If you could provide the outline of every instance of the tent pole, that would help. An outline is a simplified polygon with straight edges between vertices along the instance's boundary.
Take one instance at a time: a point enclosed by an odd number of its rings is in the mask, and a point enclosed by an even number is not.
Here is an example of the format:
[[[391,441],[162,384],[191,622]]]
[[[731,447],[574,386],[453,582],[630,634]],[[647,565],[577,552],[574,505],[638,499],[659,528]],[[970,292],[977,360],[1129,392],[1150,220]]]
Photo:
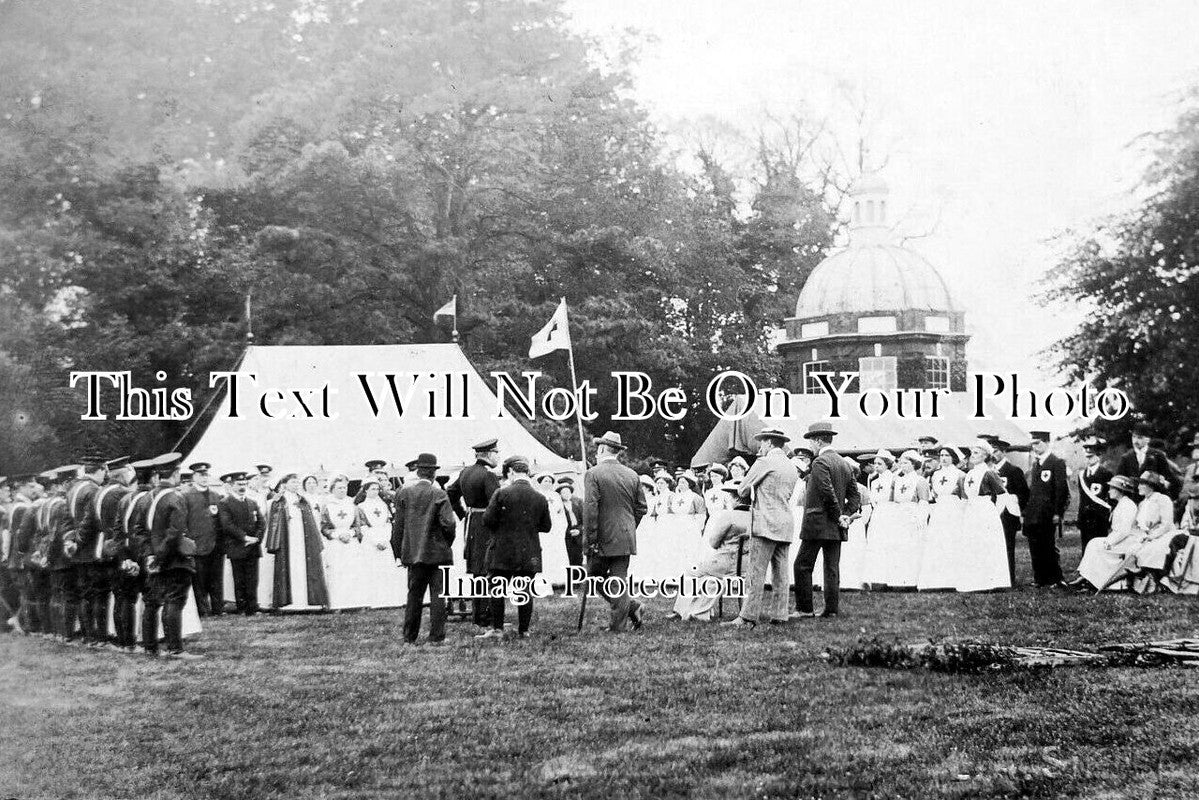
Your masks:
[[[576,403],[576,418],[580,449],[580,454],[582,465],[585,471],[587,467],[586,449],[583,425],[581,417],[581,411],[580,404]],[[572,341],[568,351],[569,365],[572,382],[572,388],[576,395],[577,401],[578,388],[573,351],[573,343]]]

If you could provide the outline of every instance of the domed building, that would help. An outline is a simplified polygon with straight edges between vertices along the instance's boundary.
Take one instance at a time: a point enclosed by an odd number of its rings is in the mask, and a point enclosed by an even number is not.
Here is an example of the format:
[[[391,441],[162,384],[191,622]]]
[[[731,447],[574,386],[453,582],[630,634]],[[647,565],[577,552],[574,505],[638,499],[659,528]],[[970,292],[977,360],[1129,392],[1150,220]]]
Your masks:
[[[785,335],[777,346],[786,366],[788,389],[800,394],[824,392],[813,374],[857,372],[860,376],[847,389],[852,393],[872,388],[891,389],[948,388],[955,392],[966,391],[965,314],[951,296],[941,275],[934,266],[917,253],[903,246],[887,223],[888,187],[878,177],[866,176],[851,189],[848,245],[828,256],[811,274],[798,297],[795,316],[785,320]]]

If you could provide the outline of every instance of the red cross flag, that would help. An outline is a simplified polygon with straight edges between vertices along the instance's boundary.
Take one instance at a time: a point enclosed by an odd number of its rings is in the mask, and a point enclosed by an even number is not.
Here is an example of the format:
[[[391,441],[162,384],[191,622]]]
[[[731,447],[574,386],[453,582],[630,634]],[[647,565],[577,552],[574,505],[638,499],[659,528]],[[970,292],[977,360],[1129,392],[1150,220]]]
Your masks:
[[[532,337],[529,355],[531,359],[538,358],[557,350],[571,350],[571,343],[568,325],[566,301],[564,297],[560,304],[547,324]]]

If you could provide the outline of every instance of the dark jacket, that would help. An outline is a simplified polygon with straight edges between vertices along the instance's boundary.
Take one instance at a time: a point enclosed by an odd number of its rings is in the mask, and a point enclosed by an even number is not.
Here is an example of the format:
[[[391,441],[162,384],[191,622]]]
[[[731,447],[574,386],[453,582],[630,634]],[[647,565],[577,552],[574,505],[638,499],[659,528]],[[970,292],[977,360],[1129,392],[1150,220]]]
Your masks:
[[[451,546],[456,534],[456,520],[445,491],[434,482],[420,479],[403,486],[396,497],[391,545],[394,557],[400,559],[404,566],[453,564]]]
[[[9,522],[11,534],[9,554],[7,566],[10,570],[23,570],[27,568],[26,560],[32,551],[36,533],[36,509],[41,505],[41,500],[29,501],[22,498],[15,503],[11,509]]]
[[[528,480],[518,479],[493,494],[484,516],[484,522],[490,532],[485,565],[488,570],[520,571],[537,573],[542,570],[541,550],[539,534],[551,530],[552,524],[548,501]]]
[[[854,478],[852,469],[842,456],[829,448],[813,459],[811,472],[805,483],[804,515],[799,540],[847,541],[848,531],[840,526],[840,517],[853,514],[859,510],[861,502],[859,487]]]
[[[636,532],[638,524],[647,512],[647,505],[637,474],[631,469],[613,458],[601,462],[584,474],[584,526],[583,545],[586,552],[594,550],[603,557],[616,557],[636,554]]]
[[[95,501],[102,486],[90,477],[85,477],[75,481],[66,493],[69,523],[62,540],[75,544],[76,550],[69,560],[75,564],[89,564],[97,561],[95,550],[96,544],[102,533],[102,527]]]
[[[102,487],[95,500],[101,532],[99,544],[99,559],[106,562],[113,562],[119,553],[123,552],[125,536],[123,528],[122,510],[126,505],[123,500],[135,492],[131,487],[118,483],[110,483]]]
[[[478,462],[462,469],[456,480],[445,488],[454,513],[460,518],[466,518],[464,556],[466,571],[470,574],[479,575],[487,573],[486,556],[489,533],[481,511],[468,514],[468,509],[487,509],[492,497],[499,488],[500,482],[496,474],[483,462]]]
[[[196,544],[196,554],[200,556],[208,555],[221,545],[218,528],[218,505],[221,495],[210,488],[200,489],[193,486],[179,490],[186,505],[188,534]]]
[[[584,520],[584,507],[581,499],[572,494],[568,504],[565,500],[563,503],[567,526],[566,534],[573,537],[581,536]],[[574,521],[572,525],[570,518],[570,513],[573,513]],[[569,513],[566,512],[566,506],[569,506]]]
[[[1078,512],[1078,527],[1102,534],[1106,534],[1111,511],[1113,505],[1108,495],[1107,483],[1113,476],[1110,470],[1102,465],[1097,465],[1092,474],[1088,475],[1085,466],[1078,474],[1078,486],[1080,494]],[[1098,499],[1092,499],[1092,494]]]
[[[54,571],[70,570],[74,563],[66,556],[63,546],[73,527],[65,496],[51,496],[40,510],[38,524],[38,541],[35,549],[44,557],[47,569]]]
[[[1015,496],[1022,511],[1028,503],[1029,495],[1029,486],[1025,472],[1009,461],[1005,461],[996,471],[1003,485],[1006,492]],[[1012,517],[1006,509],[1001,514],[1006,517]],[[1015,523],[1018,527],[1020,516],[1015,516]]]
[[[119,563],[128,559],[142,565],[148,553],[148,540],[145,519],[154,492],[149,485],[143,484],[122,496],[118,504],[117,515],[118,529],[105,548],[110,548],[113,558]]]
[[[173,487],[162,487],[154,491],[150,505],[147,509],[148,547],[149,555],[153,557],[152,571],[161,571],[181,569],[194,573],[196,545],[189,535],[188,526],[189,510],[183,494]]]
[[[1033,457],[1033,466],[1028,476],[1030,490],[1029,499],[1023,510],[1023,520],[1025,524],[1044,525],[1052,525],[1054,515],[1063,515],[1069,503],[1069,489],[1065,463],[1061,458],[1048,452],[1038,464],[1037,457]]]
[[[232,560],[261,557],[261,541],[264,536],[265,525],[263,517],[256,500],[248,496],[241,498],[231,494],[222,498],[218,504],[219,525],[223,541],[224,552]],[[245,543],[248,536],[260,540],[251,545]]]
[[[1152,471],[1156,472],[1165,478],[1169,484],[1168,494],[1172,498],[1177,498],[1181,484],[1181,480],[1176,467],[1164,452],[1150,446],[1146,451],[1143,465],[1138,464],[1135,450],[1129,449],[1121,458],[1117,468],[1117,474],[1137,480],[1144,471]]]

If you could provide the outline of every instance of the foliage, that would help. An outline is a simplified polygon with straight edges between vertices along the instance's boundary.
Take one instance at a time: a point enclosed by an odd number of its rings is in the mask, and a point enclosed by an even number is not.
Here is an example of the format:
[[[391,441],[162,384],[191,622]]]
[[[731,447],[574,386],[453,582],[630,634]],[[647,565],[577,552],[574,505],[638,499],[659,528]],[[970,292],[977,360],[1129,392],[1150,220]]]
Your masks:
[[[1043,302],[1076,304],[1087,310],[1087,319],[1074,331],[1051,349],[1071,381],[1091,380],[1093,386],[1117,386],[1129,394],[1135,414],[1115,424],[1098,423],[1097,430],[1112,437],[1124,435],[1135,419],[1145,420],[1178,444],[1199,426],[1199,343],[1195,321],[1199,314],[1199,92],[1197,88],[1187,97],[1175,127],[1152,138],[1156,145],[1153,161],[1141,187],[1144,198],[1136,209],[1101,221],[1090,230],[1064,236],[1065,254],[1049,275]]]
[[[457,293],[463,346],[480,371],[541,369],[549,387],[570,380],[563,357],[528,363],[524,346],[563,295],[568,298],[579,378],[599,388],[601,431],[615,412],[610,370],[643,370],[659,389],[682,386],[693,405],[683,424],[656,419],[619,426],[638,454],[653,451],[686,461],[710,429],[712,419],[701,407],[703,387],[717,370],[736,365],[767,385],[783,384],[768,340],[832,238],[835,221],[829,183],[807,179],[802,153],[762,142],[757,173],[734,175],[709,155],[699,171],[686,171],[630,94],[629,51],[607,59],[566,25],[559,0],[375,0],[244,2],[229,0],[122,0],[80,8],[67,0],[0,4],[0,175],[7,192],[0,209],[0,298],[14,313],[0,325],[0,352],[23,376],[13,403],[25,413],[24,433],[0,424],[0,443],[16,469],[69,458],[82,437],[141,455],[176,444],[187,423],[81,424],[81,394],[65,386],[69,369],[129,369],[139,384],[187,386],[201,407],[211,399],[206,372],[233,366],[245,341],[247,295],[257,344],[359,344],[447,341],[431,314]],[[575,451],[573,427],[541,421],[533,429],[567,453]],[[749,210],[741,213],[735,186],[755,181]]]

